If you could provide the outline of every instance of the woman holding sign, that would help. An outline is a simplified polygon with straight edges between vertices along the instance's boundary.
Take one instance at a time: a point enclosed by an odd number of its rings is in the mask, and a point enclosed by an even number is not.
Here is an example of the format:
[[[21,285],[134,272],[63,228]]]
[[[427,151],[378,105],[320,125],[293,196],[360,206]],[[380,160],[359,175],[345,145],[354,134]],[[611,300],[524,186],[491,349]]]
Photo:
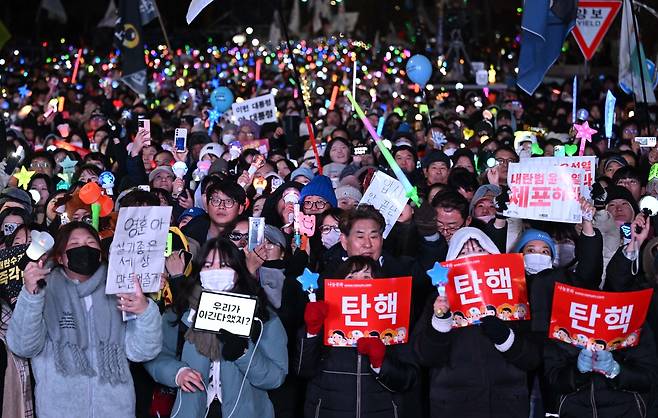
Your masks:
[[[79,417],[135,417],[135,393],[127,360],[142,362],[154,358],[161,349],[161,318],[156,304],[144,296],[137,281],[133,294],[105,295],[105,286],[107,270],[96,231],[86,223],[72,222],[61,228],[55,241],[52,258],[57,267],[50,268],[43,259],[27,264],[24,275],[24,285],[20,293],[7,333],[7,342],[11,351],[19,356],[31,359],[36,383],[35,396],[37,416],[57,418],[74,414]],[[136,319],[126,322],[122,320],[122,312],[136,314]]]
[[[561,394],[559,413],[561,417],[572,417],[597,416],[602,418],[613,417],[656,417],[655,392],[655,382],[658,375],[658,360],[656,356],[655,330],[649,325],[655,317],[655,306],[650,307],[650,314],[646,321],[640,316],[641,330],[632,325],[642,308],[638,295],[634,296],[632,305],[626,305],[617,299],[611,309],[604,299],[616,297],[613,292],[625,292],[647,289],[651,287],[644,277],[633,274],[633,264],[637,261],[639,249],[649,234],[650,222],[640,213],[631,226],[631,240],[628,246],[620,248],[608,263],[606,278],[602,290],[606,292],[603,300],[588,304],[571,304],[565,309],[569,314],[564,323],[577,330],[570,338],[553,334],[554,339],[547,342],[544,351],[546,377],[553,388]],[[611,333],[629,334],[620,344],[602,339],[601,333]],[[589,286],[585,289],[598,289],[594,286]],[[558,317],[553,313],[551,321]]]
[[[242,255],[232,242],[224,238],[215,238],[206,242],[195,265],[195,280],[185,280],[173,308],[166,311],[163,320],[163,349],[159,356],[145,365],[154,380],[166,386],[179,388],[172,412],[172,417],[185,418],[212,417],[221,416],[225,418],[274,418],[274,410],[266,391],[280,387],[288,371],[288,361],[285,331],[280,321],[268,303],[265,293],[248,271]],[[198,318],[205,317],[207,312],[222,309],[224,304],[207,306],[201,303],[205,298],[205,293],[227,292],[257,300],[254,316],[251,320],[251,335],[247,337],[236,335],[220,327],[217,332],[202,329]],[[238,316],[239,310],[231,307],[230,312]]]
[[[527,385],[527,372],[537,368],[541,361],[540,348],[529,339],[529,324],[520,321],[506,322],[489,313],[477,313],[478,320],[467,326],[455,328],[453,324],[453,314],[447,297],[435,294],[430,299],[434,305],[428,305],[414,332],[415,341],[414,347],[422,365],[430,367],[430,401],[431,417],[435,418],[452,416],[463,418],[508,417],[528,418],[529,414],[529,397]],[[467,257],[499,253],[495,244],[481,231],[475,228],[466,227],[458,230],[451,238],[446,261]],[[474,297],[472,285],[468,284],[468,297]],[[477,279],[484,282],[484,277]]]

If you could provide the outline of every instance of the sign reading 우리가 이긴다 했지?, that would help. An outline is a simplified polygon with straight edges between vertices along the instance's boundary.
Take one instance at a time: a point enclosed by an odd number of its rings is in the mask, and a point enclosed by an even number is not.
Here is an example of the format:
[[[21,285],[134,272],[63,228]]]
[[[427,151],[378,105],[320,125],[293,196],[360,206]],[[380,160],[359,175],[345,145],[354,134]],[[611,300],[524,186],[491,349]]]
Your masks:
[[[376,208],[382,215],[385,219],[386,225],[383,235],[384,239],[387,237],[403,210],[408,200],[404,187],[400,181],[378,170],[373,177],[359,204],[369,204]]]
[[[129,293],[134,293],[134,280],[139,280],[144,293],[159,292],[161,277],[164,270],[165,257],[164,257],[172,210],[171,205],[161,207],[129,207],[120,209],[114,236],[110,251],[106,289],[106,294]]]
[[[251,329],[256,308],[257,302],[256,298],[244,295],[225,292],[215,292],[203,291],[200,297],[194,323],[194,329],[209,332],[218,332],[223,329],[236,335],[246,337],[250,336]]]
[[[584,170],[560,166],[547,166],[540,169],[535,165],[522,163],[509,163],[507,180],[510,191],[508,209],[503,212],[505,216],[517,218],[570,223],[578,223],[582,221],[582,214],[579,200],[582,194]]]
[[[244,120],[250,120],[262,125],[264,123],[273,122],[277,122],[277,116],[275,100],[273,94],[268,94],[260,96],[237,103],[237,102],[232,104],[233,117],[236,123],[239,123]]]

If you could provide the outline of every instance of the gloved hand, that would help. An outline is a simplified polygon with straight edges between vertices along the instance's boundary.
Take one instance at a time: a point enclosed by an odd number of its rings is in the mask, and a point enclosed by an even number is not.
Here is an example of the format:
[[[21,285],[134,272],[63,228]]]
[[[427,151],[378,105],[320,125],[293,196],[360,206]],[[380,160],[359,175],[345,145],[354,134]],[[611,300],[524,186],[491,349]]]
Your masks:
[[[222,344],[222,357],[228,361],[234,361],[244,355],[248,347],[248,339],[237,335],[223,329],[221,329],[218,335],[218,338]]]
[[[592,200],[593,198],[593,203],[594,207],[597,211],[600,210],[605,209],[605,202],[607,198],[607,193],[605,189],[598,182],[594,182],[592,186],[591,195]]]
[[[511,332],[510,328],[504,323],[504,321],[495,316],[485,316],[480,319],[482,332],[495,344],[498,345],[502,344],[506,341],[509,336]]]
[[[304,320],[306,324],[307,332],[310,334],[316,335],[320,333],[324,321],[327,316],[328,312],[328,307],[325,302],[320,301],[318,302],[309,302],[306,306],[304,314]]]
[[[614,359],[611,352],[607,351],[597,351],[595,354],[595,358],[593,364],[593,370],[601,373],[610,378],[614,378],[618,374],[620,370],[620,366]]]
[[[357,340],[357,350],[359,354],[364,355],[368,357],[373,368],[379,368],[382,366],[385,354],[386,347],[380,339],[376,337],[363,337]]]
[[[582,373],[587,373],[593,371],[593,352],[585,348],[580,351],[577,362],[577,366],[578,370]]]
[[[496,217],[501,218],[507,218],[503,215],[503,211],[508,210],[508,204],[510,201],[509,195],[510,189],[506,186],[501,186],[501,193],[495,197]]]

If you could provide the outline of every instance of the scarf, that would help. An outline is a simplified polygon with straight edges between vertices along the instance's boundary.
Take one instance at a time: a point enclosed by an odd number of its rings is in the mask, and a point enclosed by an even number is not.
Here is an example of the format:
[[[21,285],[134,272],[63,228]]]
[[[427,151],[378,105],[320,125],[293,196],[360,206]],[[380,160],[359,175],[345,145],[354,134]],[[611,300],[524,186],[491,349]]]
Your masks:
[[[212,361],[219,361],[221,354],[219,340],[216,334],[202,331],[195,331],[192,322],[185,335],[186,340],[193,344],[199,353],[210,359]],[[192,293],[189,299],[189,307],[195,311],[197,310],[202,289],[200,285],[197,285],[192,291]]]
[[[1,415],[4,418],[34,418],[34,409],[29,365],[27,360],[14,355],[11,351],[5,348],[7,356],[7,365],[4,377],[0,376],[4,383],[3,400]],[[12,313],[9,306],[4,303],[0,303],[0,339],[6,347],[6,334]]]
[[[116,296],[105,294],[107,266],[103,264],[87,281],[79,283],[68,278],[61,267],[54,268],[48,278],[44,315],[48,336],[53,343],[56,370],[64,376],[99,376],[101,382],[106,382],[113,385],[128,382],[130,375],[126,361],[125,344],[125,328],[120,311],[116,308]],[[95,346],[97,351],[98,372],[90,362],[87,351],[91,346]],[[92,299],[91,317],[94,324],[88,323],[85,303],[83,299],[90,295]],[[90,337],[96,339],[95,343],[89,341]]]

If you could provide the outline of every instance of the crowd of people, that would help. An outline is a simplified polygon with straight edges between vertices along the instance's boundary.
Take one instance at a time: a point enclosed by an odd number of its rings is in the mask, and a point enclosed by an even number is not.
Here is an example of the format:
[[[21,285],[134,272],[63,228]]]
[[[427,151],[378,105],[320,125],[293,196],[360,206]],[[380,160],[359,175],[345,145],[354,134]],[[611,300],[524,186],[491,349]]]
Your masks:
[[[22,268],[22,285],[0,287],[0,368],[3,372],[2,417],[188,417],[261,418],[508,417],[658,417],[658,307],[652,302],[637,345],[613,351],[593,351],[548,338],[554,284],[563,283],[586,289],[621,292],[655,287],[658,267],[656,223],[640,211],[638,201],[645,195],[658,196],[658,177],[648,179],[652,165],[658,163],[658,146],[642,146],[635,138],[657,135],[656,107],[641,107],[617,88],[613,78],[583,79],[577,97],[572,97],[571,80],[542,86],[532,97],[513,89],[471,90],[441,88],[439,70],[423,92],[405,78],[403,63],[411,54],[402,48],[375,49],[345,40],[300,44],[293,59],[261,47],[155,50],[149,56],[149,94],[141,99],[118,81],[116,55],[88,57],[72,82],[73,54],[44,45],[44,53],[29,56],[12,50],[0,62],[0,252],[27,245],[44,230],[55,237],[53,250]],[[572,126],[574,120],[599,130],[584,146],[584,155],[595,156],[596,173],[589,199],[581,198],[582,222],[574,224],[507,218],[509,164],[555,155],[556,148],[579,143]],[[436,263],[474,255],[523,253],[531,320],[503,321],[495,315],[482,317],[480,325],[455,328],[448,298],[438,293],[426,272]],[[385,345],[384,337],[362,336],[353,347],[328,347],[323,340],[323,323],[329,314],[321,283],[325,279],[412,277],[409,342]],[[135,293],[105,295],[109,253],[120,208],[171,206],[172,254],[166,257],[160,292],[145,294],[137,283]],[[385,240],[385,217],[373,205],[359,204],[376,172],[396,175],[343,92],[353,87],[358,101],[407,179],[418,190],[420,205],[409,200]],[[193,326],[202,290],[239,293],[258,299],[251,337],[200,331]],[[234,121],[230,109],[215,121],[210,96],[221,85],[243,100],[271,92],[276,100],[277,122]],[[104,208],[96,226],[91,205],[80,195],[84,185],[97,182],[114,206]],[[294,231],[295,207],[315,219],[315,233],[300,242]],[[604,137],[604,102],[608,89],[617,96],[612,137]],[[316,301],[311,301],[297,279],[307,269],[321,275]],[[265,218],[263,243],[249,250],[249,217]],[[183,150],[174,141],[175,128],[188,129]],[[630,238],[624,240],[619,227],[630,224]],[[252,146],[255,140],[267,140],[265,149]],[[351,73],[359,61],[358,83]]]

